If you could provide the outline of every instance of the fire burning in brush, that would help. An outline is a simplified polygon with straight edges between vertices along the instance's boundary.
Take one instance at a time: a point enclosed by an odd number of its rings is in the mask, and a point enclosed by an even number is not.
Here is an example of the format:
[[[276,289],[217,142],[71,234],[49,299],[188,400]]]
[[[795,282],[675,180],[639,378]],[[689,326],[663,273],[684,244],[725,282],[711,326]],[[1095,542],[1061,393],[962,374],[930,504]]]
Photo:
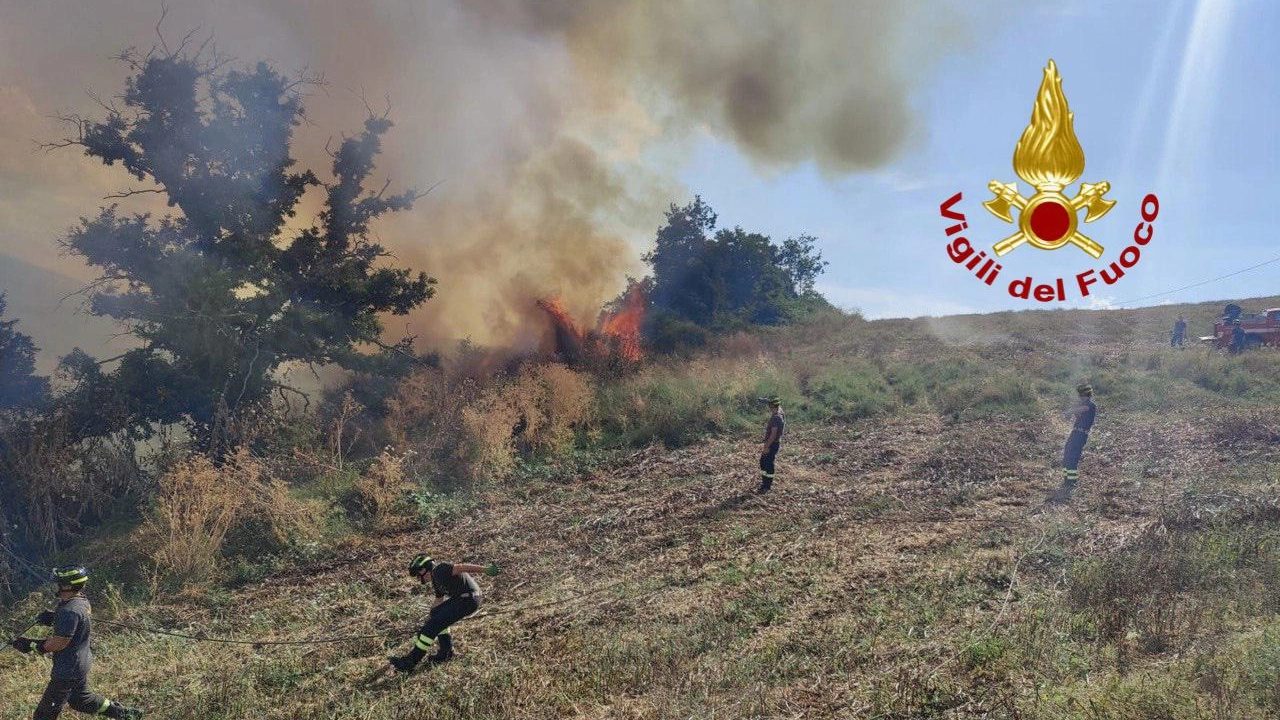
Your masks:
[[[551,321],[554,337],[554,352],[562,356],[570,363],[577,363],[589,358],[605,358],[613,354],[630,362],[639,362],[643,357],[641,341],[641,327],[644,317],[646,297],[638,286],[633,286],[625,295],[619,308],[602,313],[594,330],[586,330],[579,325],[568,312],[559,298],[540,299],[536,303],[547,315]]]
[[[641,343],[641,328],[644,317],[646,298],[642,289],[637,285],[633,285],[623,299],[621,308],[613,313],[606,313],[600,317],[598,332],[617,343],[619,353],[628,360],[637,362],[643,358]]]
[[[537,299],[537,306],[546,313],[551,321],[554,338],[554,352],[562,356],[571,363],[576,362],[581,357],[586,338],[584,333],[570,315],[559,298]]]

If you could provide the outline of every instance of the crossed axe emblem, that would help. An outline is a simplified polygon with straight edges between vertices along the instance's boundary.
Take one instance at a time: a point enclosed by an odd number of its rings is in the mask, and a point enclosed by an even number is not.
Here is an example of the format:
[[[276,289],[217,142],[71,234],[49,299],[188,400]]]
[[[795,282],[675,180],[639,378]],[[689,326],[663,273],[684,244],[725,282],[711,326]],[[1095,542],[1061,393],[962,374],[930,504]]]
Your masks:
[[[992,247],[997,256],[1002,256],[1025,242],[1049,251],[1069,243],[1075,245],[1096,259],[1101,257],[1104,247],[1078,231],[1078,210],[1087,209],[1084,222],[1093,222],[1110,211],[1116,202],[1103,198],[1111,188],[1109,182],[1082,183],[1075,197],[1068,199],[1055,185],[1042,185],[1031,198],[1024,198],[1019,192],[1016,184],[991,181],[988,187],[996,196],[982,204],[993,214],[1008,223],[1016,222],[1009,209],[1016,208],[1019,212],[1019,231],[997,243]]]

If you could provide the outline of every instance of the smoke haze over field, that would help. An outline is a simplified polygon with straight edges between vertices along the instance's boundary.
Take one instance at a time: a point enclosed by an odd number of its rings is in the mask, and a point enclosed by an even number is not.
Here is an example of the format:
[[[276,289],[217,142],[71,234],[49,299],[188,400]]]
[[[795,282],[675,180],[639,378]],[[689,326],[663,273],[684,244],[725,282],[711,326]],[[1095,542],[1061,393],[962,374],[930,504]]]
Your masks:
[[[408,331],[433,344],[468,336],[483,343],[532,344],[543,324],[533,299],[558,294],[571,312],[586,320],[623,287],[624,276],[641,272],[639,259],[669,202],[684,202],[691,191],[675,180],[681,158],[702,132],[731,143],[765,172],[811,161],[829,176],[882,165],[909,141],[915,128],[909,92],[920,63],[934,57],[951,20],[923,3],[845,2],[706,2],[451,0],[173,0],[162,28],[171,47],[192,27],[242,64],[266,59],[282,70],[322,72],[328,83],[307,100],[310,125],[300,128],[294,151],[306,166],[325,170],[324,140],[357,129],[366,112],[361,97],[378,113],[389,103],[394,127],[377,172],[398,186],[437,187],[413,209],[383,222],[375,230],[400,263],[439,277],[438,295],[407,320],[389,324],[392,337]],[[91,271],[57,255],[55,239],[81,215],[93,214],[107,193],[138,186],[117,168],[106,168],[70,150],[33,155],[32,139],[49,140],[64,132],[50,116],[60,112],[102,117],[88,90],[105,100],[120,91],[127,68],[106,58],[126,47],[155,45],[159,3],[0,0],[0,216],[0,252],[74,277],[91,278]],[[38,321],[23,326],[42,342]]]

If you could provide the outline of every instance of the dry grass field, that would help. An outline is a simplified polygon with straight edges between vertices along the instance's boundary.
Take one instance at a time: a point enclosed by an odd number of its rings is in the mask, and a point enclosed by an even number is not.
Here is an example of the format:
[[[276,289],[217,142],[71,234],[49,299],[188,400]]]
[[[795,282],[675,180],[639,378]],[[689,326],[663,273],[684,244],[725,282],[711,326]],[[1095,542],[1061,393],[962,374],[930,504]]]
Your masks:
[[[694,357],[658,360],[622,377],[574,380],[557,371],[511,379],[508,392],[480,390],[465,417],[477,440],[473,480],[416,497],[411,512],[385,512],[251,578],[231,583],[230,562],[201,582],[142,581],[120,570],[90,592],[99,618],[211,637],[289,640],[363,639],[284,646],[217,644],[96,626],[95,687],[161,718],[1067,718],[1176,720],[1280,717],[1280,355],[1270,349],[1230,358],[1201,347],[1170,350],[1166,333],[1178,311],[1188,314],[1191,335],[1203,334],[1222,303],[1128,311],[1060,311],[876,322],[841,316],[726,339]],[[480,579],[487,598],[481,613],[455,627],[456,661],[406,677],[366,681],[390,652],[402,652],[431,599],[416,592],[401,568],[410,556],[425,549],[440,558],[500,564],[502,576]],[[1073,387],[1082,378],[1093,383],[1100,412],[1080,467],[1080,489],[1067,507],[1050,506]],[[8,651],[0,655],[0,719],[29,717],[49,664]],[[766,415],[752,401],[766,392],[783,396],[788,420],[774,493],[755,496],[757,437]],[[546,441],[523,448],[484,428],[485,407],[509,428],[509,407],[528,407]],[[414,460],[387,454],[353,484],[372,495],[414,476]],[[323,508],[328,479],[288,482],[297,507]],[[136,533],[87,545],[106,568]],[[413,451],[416,431],[403,425],[383,432],[401,441],[394,454]],[[10,628],[36,606],[34,596],[7,609]],[[1246,301],[1247,307],[1280,305],[1272,298]]]

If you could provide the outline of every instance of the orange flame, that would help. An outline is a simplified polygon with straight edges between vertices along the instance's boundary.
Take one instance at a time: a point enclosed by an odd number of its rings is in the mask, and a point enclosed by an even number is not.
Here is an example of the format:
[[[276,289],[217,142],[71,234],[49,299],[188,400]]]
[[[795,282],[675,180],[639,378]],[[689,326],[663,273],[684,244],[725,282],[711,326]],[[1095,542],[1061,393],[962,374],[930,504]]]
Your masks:
[[[555,344],[555,352],[572,364],[583,359],[585,355],[604,357],[613,352],[630,362],[639,362],[643,357],[641,338],[641,328],[644,316],[646,297],[639,287],[633,286],[626,294],[620,308],[613,312],[602,313],[594,331],[588,332],[581,328],[558,298],[539,299],[536,304],[551,318]]]
[[[599,332],[606,337],[616,339],[621,355],[630,361],[637,362],[643,358],[641,346],[641,326],[643,321],[646,301],[644,293],[638,286],[633,286],[627,293],[621,309],[612,314],[602,316],[599,325]]]
[[[1073,117],[1061,87],[1061,79],[1054,61],[1050,60],[1045,70],[1030,122],[1016,145],[1013,160],[1014,169],[1018,176],[1039,189],[1061,189],[1075,181],[1083,173],[1085,161],[1083,150],[1074,133]]]
[[[555,351],[571,363],[577,362],[580,357],[586,334],[580,329],[559,298],[537,299],[537,304],[551,319],[554,333]]]

